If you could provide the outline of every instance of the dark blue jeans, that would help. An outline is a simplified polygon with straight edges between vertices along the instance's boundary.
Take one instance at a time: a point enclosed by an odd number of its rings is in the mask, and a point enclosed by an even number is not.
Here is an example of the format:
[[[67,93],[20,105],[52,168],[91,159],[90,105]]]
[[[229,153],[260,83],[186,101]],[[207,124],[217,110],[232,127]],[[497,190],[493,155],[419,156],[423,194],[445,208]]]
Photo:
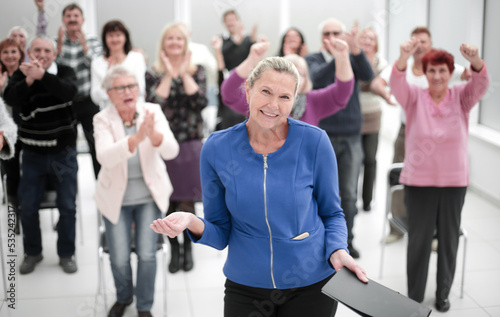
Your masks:
[[[27,150],[22,151],[22,174],[18,194],[20,205],[20,212],[23,229],[23,241],[25,255],[39,255],[42,251],[42,242],[39,215],[40,203],[48,185],[56,191],[57,195],[56,204],[60,215],[57,229],[58,233],[57,252],[60,257],[69,257],[75,254],[75,233],[76,211],[77,175],[78,167],[75,147],[71,147],[56,154],[41,154]]]
[[[361,142],[361,135],[348,135],[346,136],[330,136],[330,140],[333,146],[336,156],[338,168],[339,182],[339,189],[341,201],[341,206],[344,212],[348,231],[348,243],[352,243],[353,235],[354,218],[357,213],[357,206],[356,208],[357,197],[358,179],[363,159],[363,152]]]

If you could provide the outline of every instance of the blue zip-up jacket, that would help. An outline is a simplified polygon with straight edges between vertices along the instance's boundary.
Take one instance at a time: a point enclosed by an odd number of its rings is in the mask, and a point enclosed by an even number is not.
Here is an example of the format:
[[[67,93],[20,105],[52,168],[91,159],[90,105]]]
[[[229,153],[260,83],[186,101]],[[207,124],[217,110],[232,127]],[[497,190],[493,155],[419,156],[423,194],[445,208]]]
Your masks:
[[[311,285],[330,276],[334,271],[329,261],[330,254],[339,249],[347,249],[347,230],[343,212],[340,206],[336,158],[329,139],[324,131],[311,125],[288,118],[289,128],[285,143],[279,150],[264,156],[255,152],[249,142],[246,126],[246,121],[228,129],[212,133],[203,146],[200,159],[205,229],[200,239],[191,238],[195,241],[221,250],[228,246],[228,255],[224,268],[224,273],[228,279],[236,283],[253,287],[285,289]],[[302,239],[293,238],[307,232],[308,236]]]

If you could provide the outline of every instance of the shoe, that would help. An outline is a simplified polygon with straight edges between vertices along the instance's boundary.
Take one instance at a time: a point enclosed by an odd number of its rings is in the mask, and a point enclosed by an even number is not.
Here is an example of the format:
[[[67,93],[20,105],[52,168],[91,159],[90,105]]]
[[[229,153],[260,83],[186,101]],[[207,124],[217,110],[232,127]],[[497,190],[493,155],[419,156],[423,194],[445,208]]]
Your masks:
[[[180,246],[178,244],[176,245],[171,245],[171,260],[168,268],[170,273],[175,273],[179,271],[180,269],[180,249],[179,251]]]
[[[59,264],[62,268],[64,272],[69,273],[75,273],[77,270],[77,265],[74,256],[67,258],[60,258],[60,260]]]
[[[437,252],[438,248],[438,240],[434,238],[432,241],[432,251]]]
[[[152,317],[152,315],[150,311],[139,311],[138,314],[139,317]]]
[[[445,300],[436,300],[435,305],[436,309],[440,312],[447,312],[450,308],[450,303],[448,299],[443,299]]]
[[[356,259],[360,257],[360,255],[358,251],[354,248],[352,244],[348,244],[348,249],[351,256]]]
[[[403,235],[399,235],[391,233],[384,239],[385,244],[390,244],[395,242],[403,238]]]
[[[37,255],[34,256],[30,255],[25,255],[24,261],[21,265],[20,270],[20,274],[26,274],[30,273],[34,271],[35,267],[43,258],[42,254]]]
[[[192,270],[193,266],[193,261],[191,249],[189,249],[185,248],[184,252],[183,263],[183,270],[187,272],[188,271]]]
[[[364,204],[363,206],[363,210],[367,212],[371,210],[371,205],[369,204]]]
[[[132,303],[132,299],[130,302],[126,303],[122,304],[124,303],[115,302],[115,303],[111,308],[108,314],[108,317],[122,317],[127,306],[128,306]]]

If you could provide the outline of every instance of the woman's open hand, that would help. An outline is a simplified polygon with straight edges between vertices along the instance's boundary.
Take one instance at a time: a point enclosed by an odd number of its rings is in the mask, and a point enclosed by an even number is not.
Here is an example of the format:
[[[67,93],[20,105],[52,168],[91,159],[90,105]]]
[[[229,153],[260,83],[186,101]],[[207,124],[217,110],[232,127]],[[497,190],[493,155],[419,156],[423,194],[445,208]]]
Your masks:
[[[150,226],[154,232],[161,234],[166,235],[172,239],[180,234],[188,227],[192,220],[192,217],[197,217],[194,214],[186,212],[175,212],[162,219],[158,219],[153,221],[154,222]]]
[[[332,253],[330,257],[330,261],[336,271],[339,271],[342,267],[346,267],[357,275],[358,279],[365,283],[368,283],[368,279],[365,271],[344,249],[340,249]]]

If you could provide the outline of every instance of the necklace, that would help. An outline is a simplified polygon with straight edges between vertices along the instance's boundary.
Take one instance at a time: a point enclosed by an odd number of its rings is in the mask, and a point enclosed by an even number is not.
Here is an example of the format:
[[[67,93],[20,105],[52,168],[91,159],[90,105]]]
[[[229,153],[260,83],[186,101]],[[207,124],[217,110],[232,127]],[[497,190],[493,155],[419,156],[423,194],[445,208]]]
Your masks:
[[[133,117],[131,121],[123,121],[124,126],[128,128],[129,128],[135,125],[136,123],[136,121],[138,117],[138,113],[136,112]]]

